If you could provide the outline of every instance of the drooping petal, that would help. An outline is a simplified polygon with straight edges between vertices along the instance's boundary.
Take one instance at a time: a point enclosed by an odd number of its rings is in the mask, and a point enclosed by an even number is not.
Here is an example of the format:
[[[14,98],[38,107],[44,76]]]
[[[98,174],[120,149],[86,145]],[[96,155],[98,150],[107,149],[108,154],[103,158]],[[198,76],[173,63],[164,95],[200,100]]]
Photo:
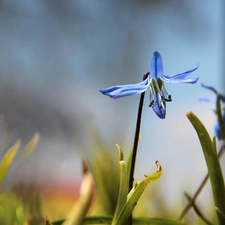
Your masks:
[[[121,85],[109,87],[104,89],[100,90],[101,93],[110,97],[114,99],[120,98],[122,97],[129,96],[135,94],[141,93],[145,91],[146,91],[149,86],[149,78],[146,78],[145,80],[139,83],[135,84]]]
[[[194,68],[189,70],[182,73],[181,73],[174,75],[171,76],[167,75],[163,75],[160,77],[164,82],[171,83],[192,83],[192,84],[197,82],[199,78],[185,78],[188,76],[193,72],[198,69],[199,65],[198,63]]]
[[[153,107],[152,105],[152,108],[158,117],[162,119],[165,119],[166,113],[166,103],[165,101],[161,102],[157,93],[155,93],[155,99],[156,103]]]
[[[219,93],[214,87],[205,85],[204,84],[200,84],[203,85],[201,86],[207,89],[212,90],[215,94]],[[225,95],[220,94],[220,98],[222,102],[225,102]]]
[[[162,58],[160,54],[156,51],[153,54],[153,55],[151,63],[150,72],[150,76],[151,78],[155,78],[162,77],[163,73]]]

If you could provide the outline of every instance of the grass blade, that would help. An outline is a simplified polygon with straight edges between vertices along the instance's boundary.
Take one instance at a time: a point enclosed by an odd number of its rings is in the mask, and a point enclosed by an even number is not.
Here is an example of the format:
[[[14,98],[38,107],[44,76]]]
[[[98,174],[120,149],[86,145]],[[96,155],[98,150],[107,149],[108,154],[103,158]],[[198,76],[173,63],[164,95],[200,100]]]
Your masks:
[[[6,175],[9,168],[17,153],[20,147],[21,143],[22,142],[18,139],[13,146],[9,149],[7,151],[4,155],[0,163],[0,184],[2,183],[5,178]]]
[[[207,166],[211,183],[215,207],[218,207],[224,215],[225,209],[225,192],[224,181],[222,172],[219,160],[215,146],[210,137],[206,129],[202,123],[194,113],[188,111],[187,116],[188,118],[194,127],[198,135],[202,148]],[[217,215],[218,221],[220,225],[224,224],[222,219],[218,216]]]
[[[129,173],[127,173],[127,170],[125,162],[123,158],[123,153],[121,148],[117,143],[116,147],[117,146],[119,152],[119,156],[120,172],[120,184],[118,198],[117,204],[113,219],[113,224],[118,217],[127,200],[128,188],[129,187],[128,184]]]

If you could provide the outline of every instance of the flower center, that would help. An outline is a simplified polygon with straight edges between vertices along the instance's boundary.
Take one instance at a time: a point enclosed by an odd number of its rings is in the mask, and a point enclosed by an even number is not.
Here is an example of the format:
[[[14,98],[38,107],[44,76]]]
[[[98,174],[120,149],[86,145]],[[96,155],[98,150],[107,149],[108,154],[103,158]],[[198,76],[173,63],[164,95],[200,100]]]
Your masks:
[[[165,109],[165,102],[171,102],[172,100],[172,99],[171,95],[169,95],[164,85],[163,81],[159,78],[152,78],[150,85],[150,103],[149,107],[152,107],[158,104],[161,108]]]

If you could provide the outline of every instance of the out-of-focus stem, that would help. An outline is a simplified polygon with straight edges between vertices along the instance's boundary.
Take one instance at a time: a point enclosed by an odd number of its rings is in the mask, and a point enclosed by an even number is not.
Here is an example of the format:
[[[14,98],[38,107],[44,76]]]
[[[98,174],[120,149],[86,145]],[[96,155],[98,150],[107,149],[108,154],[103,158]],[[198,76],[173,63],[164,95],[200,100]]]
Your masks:
[[[179,221],[182,221],[184,217],[194,204],[198,196],[206,184],[208,180],[209,176],[208,172],[207,174],[204,178],[199,187],[195,193],[193,197],[184,209],[181,214],[179,218]],[[224,152],[225,148],[225,144],[224,142],[220,149],[218,153],[218,157],[220,158]]]

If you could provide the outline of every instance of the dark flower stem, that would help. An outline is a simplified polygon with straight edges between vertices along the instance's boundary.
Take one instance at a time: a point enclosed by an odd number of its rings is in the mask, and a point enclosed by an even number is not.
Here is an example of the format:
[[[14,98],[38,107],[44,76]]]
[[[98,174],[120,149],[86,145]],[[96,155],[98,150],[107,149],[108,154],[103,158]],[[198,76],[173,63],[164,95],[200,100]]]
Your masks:
[[[137,118],[136,127],[134,139],[132,158],[130,171],[129,180],[129,191],[131,190],[133,186],[134,174],[135,165],[137,152],[138,145],[138,141],[140,132],[141,120],[143,106],[144,100],[145,92],[142,92],[140,98],[139,105]],[[150,73],[148,72],[143,76],[143,80],[145,80]]]
[[[131,164],[130,172],[129,177],[129,193],[133,186],[134,174],[136,158],[138,145],[139,136],[140,132],[141,120],[143,106],[145,93],[144,91],[143,93],[141,93],[138,110],[137,120],[136,124],[136,128],[135,132],[133,148]],[[131,225],[132,225],[132,213],[128,221],[128,224]],[[145,80],[150,73],[148,72],[143,76],[143,80]]]

